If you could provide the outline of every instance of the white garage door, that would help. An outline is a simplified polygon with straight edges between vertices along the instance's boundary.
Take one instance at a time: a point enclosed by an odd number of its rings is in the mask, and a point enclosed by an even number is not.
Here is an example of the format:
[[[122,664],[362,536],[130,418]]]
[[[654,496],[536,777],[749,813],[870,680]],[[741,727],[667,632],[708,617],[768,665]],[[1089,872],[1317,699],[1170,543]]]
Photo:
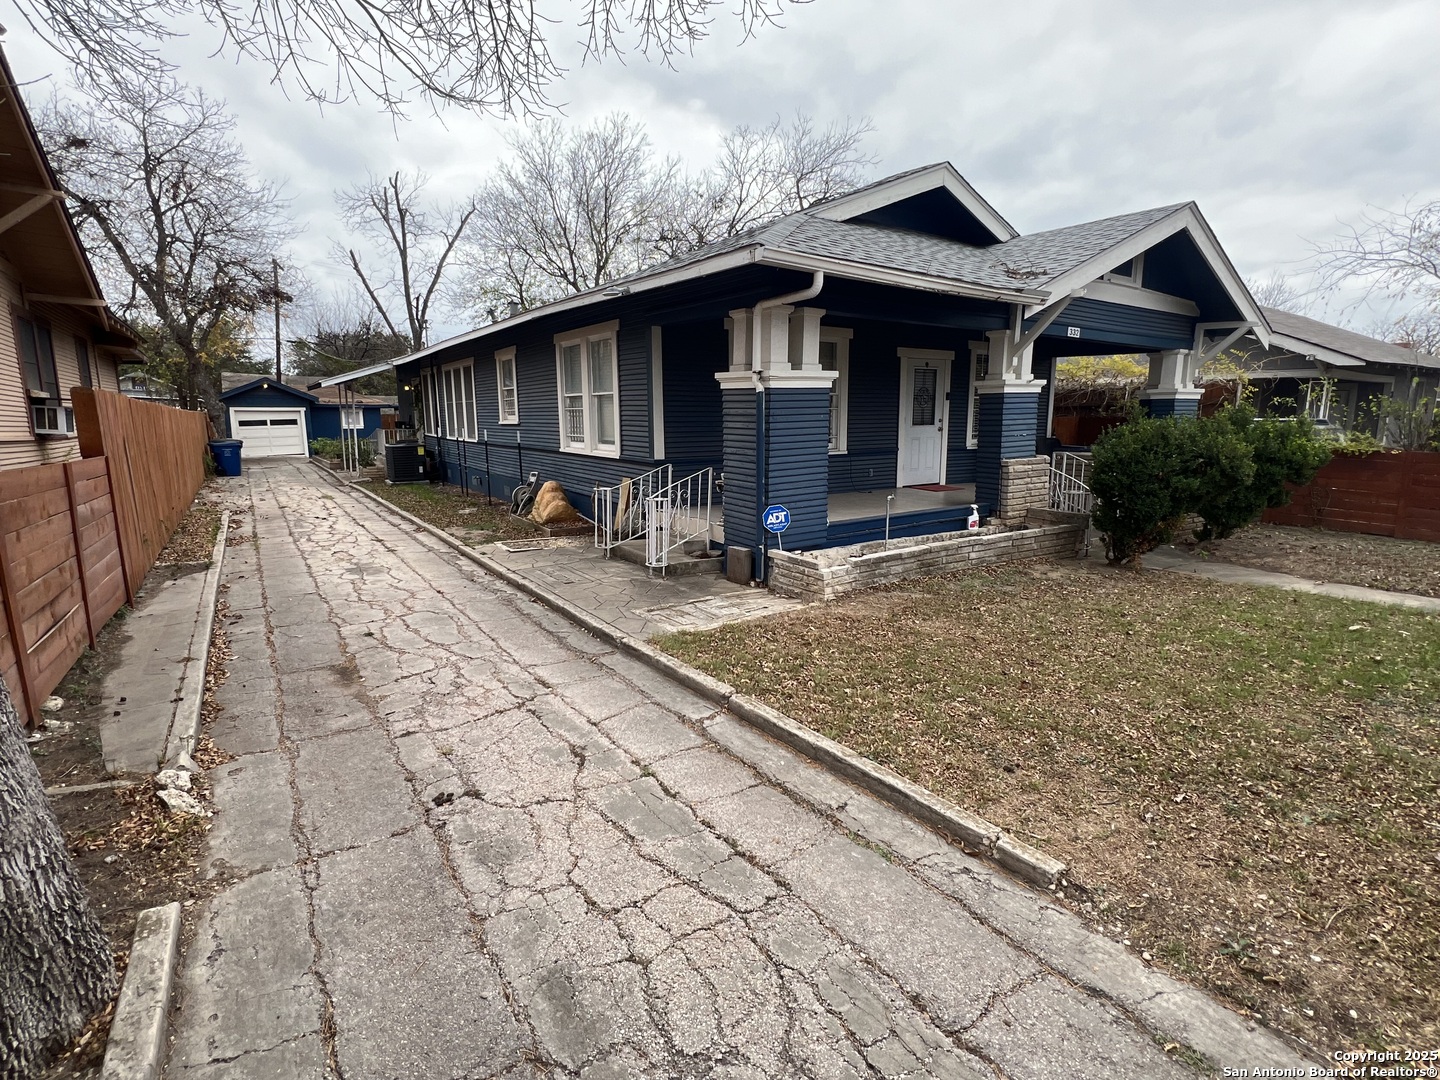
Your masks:
[[[242,442],[241,455],[246,458],[281,456],[304,456],[307,451],[306,427],[303,409],[278,409],[232,408],[230,412],[232,437]]]

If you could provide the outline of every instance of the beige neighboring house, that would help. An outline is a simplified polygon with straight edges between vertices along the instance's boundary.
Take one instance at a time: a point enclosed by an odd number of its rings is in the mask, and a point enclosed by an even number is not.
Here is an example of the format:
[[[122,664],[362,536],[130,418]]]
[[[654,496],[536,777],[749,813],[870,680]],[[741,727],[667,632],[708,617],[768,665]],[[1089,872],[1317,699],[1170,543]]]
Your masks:
[[[109,311],[18,89],[10,64],[0,49],[0,75],[4,81],[4,100],[0,104],[0,291],[6,311],[0,317],[0,469],[66,460],[79,456],[71,405],[73,387],[93,387],[119,391],[117,360],[134,356],[137,340],[124,324]]]

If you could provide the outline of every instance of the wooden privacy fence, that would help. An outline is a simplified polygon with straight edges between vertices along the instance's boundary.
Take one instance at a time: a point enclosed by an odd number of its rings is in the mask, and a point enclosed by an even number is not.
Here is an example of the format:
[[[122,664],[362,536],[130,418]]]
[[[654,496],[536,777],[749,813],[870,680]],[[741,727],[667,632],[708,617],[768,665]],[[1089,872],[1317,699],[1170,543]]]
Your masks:
[[[129,590],[133,596],[204,481],[207,444],[212,432],[208,415],[130,398],[115,392],[75,388],[72,395],[81,452],[85,459],[103,456],[109,461],[116,515]]]
[[[1440,542],[1440,453],[1409,451],[1397,453],[1376,453],[1360,456],[1337,454],[1320,470],[1311,484],[1293,489],[1290,505],[1266,511],[1262,520],[1271,524],[1326,528],[1336,530],[1434,542]]]
[[[0,471],[0,669],[19,712],[34,724],[40,707],[85,648],[94,645],[100,629],[134,594],[203,481],[208,417],[151,403],[132,401],[110,392],[75,389],[73,395],[84,460]]]

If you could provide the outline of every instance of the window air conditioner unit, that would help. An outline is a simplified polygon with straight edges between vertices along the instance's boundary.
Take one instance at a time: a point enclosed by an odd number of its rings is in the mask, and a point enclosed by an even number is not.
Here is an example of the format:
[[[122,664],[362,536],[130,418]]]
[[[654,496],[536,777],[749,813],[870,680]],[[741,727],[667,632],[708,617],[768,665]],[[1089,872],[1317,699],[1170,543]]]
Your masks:
[[[68,436],[74,434],[73,410],[64,406],[35,404],[31,407],[35,434],[40,435],[49,435]]]

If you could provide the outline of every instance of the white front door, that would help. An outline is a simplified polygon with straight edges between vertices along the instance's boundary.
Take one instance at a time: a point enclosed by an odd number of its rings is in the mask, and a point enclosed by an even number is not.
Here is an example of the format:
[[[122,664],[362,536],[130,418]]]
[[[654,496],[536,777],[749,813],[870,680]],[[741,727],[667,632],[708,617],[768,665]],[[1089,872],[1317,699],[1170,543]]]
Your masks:
[[[897,487],[944,483],[945,473],[945,434],[952,353],[927,350],[900,350],[901,384],[899,430],[899,455]]]

